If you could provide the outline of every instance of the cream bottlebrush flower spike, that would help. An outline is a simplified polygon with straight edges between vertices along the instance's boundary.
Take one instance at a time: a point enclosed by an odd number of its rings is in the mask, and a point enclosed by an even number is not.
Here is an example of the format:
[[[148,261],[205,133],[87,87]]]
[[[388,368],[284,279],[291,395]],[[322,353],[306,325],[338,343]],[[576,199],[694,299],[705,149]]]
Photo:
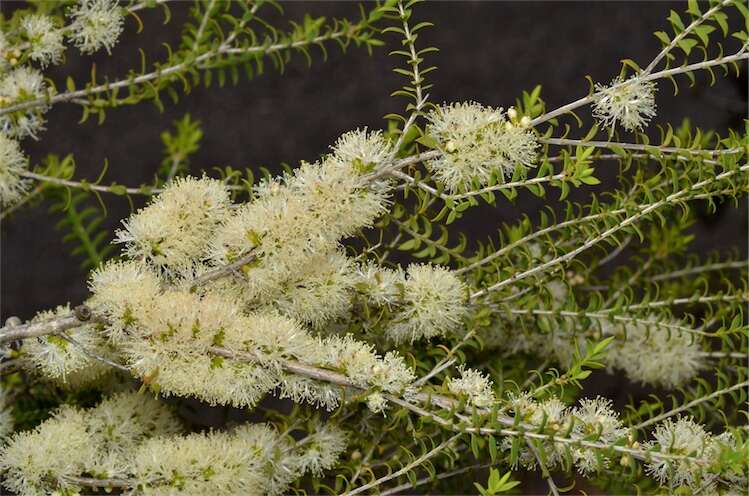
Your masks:
[[[90,302],[91,306],[98,309],[107,319],[108,323],[104,330],[110,341],[115,345],[125,338],[126,328],[134,323],[136,310],[140,312],[147,311],[152,305],[156,297],[160,294],[162,281],[149,265],[134,261],[114,261],[106,264],[91,273],[88,285],[92,295]]]
[[[711,454],[717,446],[712,436],[704,430],[703,426],[696,423],[690,418],[682,417],[676,420],[668,419],[657,426],[653,434],[654,440],[650,441],[645,445],[647,449],[657,449],[660,453],[665,453],[701,457]],[[691,461],[678,461],[670,462],[659,460],[647,465],[647,472],[661,483],[669,483],[675,486],[685,485],[694,487],[702,476],[703,469]]]
[[[59,409],[52,418],[44,422],[32,430],[15,434],[0,450],[0,471],[5,473],[4,486],[21,496],[29,496],[49,493],[58,488],[81,491],[69,477],[77,477],[87,473],[97,473],[105,478],[127,476],[131,471],[134,449],[147,439],[156,436],[169,436],[181,431],[180,424],[164,404],[147,396],[132,392],[116,394],[92,409],[82,410],[66,405]]]
[[[243,316],[236,306],[215,295],[200,296],[185,292],[166,292],[156,298],[153,310],[142,315],[136,313],[137,326],[133,326],[132,338],[123,345],[128,365],[136,376],[140,377],[154,389],[167,396],[173,395],[198,398],[212,405],[219,404],[250,408],[277,385],[280,371],[272,360],[274,353],[290,355],[294,346],[303,346],[305,335],[294,323],[285,319],[268,315]],[[267,355],[258,356],[256,364],[225,360],[210,353],[210,346],[221,346],[236,352],[254,351],[260,347],[252,338],[267,336],[266,342],[276,337],[278,350],[270,348]]]
[[[601,335],[617,337],[607,348],[607,355],[602,360],[609,370],[618,369],[624,371],[630,380],[650,385],[672,389],[685,385],[707,367],[700,337],[688,332],[685,322],[669,317],[664,319],[659,314],[626,316],[631,321],[603,320],[599,322]],[[513,327],[498,326],[481,334],[488,345],[509,354],[533,351],[553,358],[564,367],[568,367],[573,363],[576,350],[585,346],[586,333],[573,325],[573,321],[565,320],[558,323],[559,327],[548,333],[538,332],[516,332]]]
[[[296,445],[265,424],[245,424],[227,432],[213,432],[205,434],[191,434],[183,437],[153,438],[142,444],[134,453],[133,471],[144,486],[146,494],[174,494],[175,490],[187,494],[245,494],[253,496],[273,496],[283,494],[290,483],[306,473],[333,466],[346,446],[344,433],[331,425],[310,434],[301,442]]]
[[[219,228],[211,241],[210,262],[211,266],[221,266],[232,262],[251,251],[256,254],[257,263],[253,263],[235,294],[251,306],[280,297],[286,288],[300,283],[300,275],[307,271],[314,258],[327,257],[326,265],[342,268],[338,255],[339,240],[371,225],[376,218],[385,212],[388,199],[388,188],[385,182],[363,183],[363,171],[357,164],[370,160],[382,160],[390,148],[380,133],[366,133],[361,131],[347,134],[338,141],[343,151],[334,153],[317,164],[306,163],[280,180],[266,180],[257,188],[254,200],[237,208]],[[348,276],[340,275],[339,282],[344,286],[348,285]],[[346,287],[328,288],[340,294]],[[320,323],[320,317],[301,319]],[[325,305],[325,301],[319,300],[317,305]],[[299,312],[293,311],[292,315],[299,317]]]
[[[393,307],[399,303],[403,297],[405,279],[405,275],[400,267],[393,269],[380,266],[371,261],[358,267],[356,271],[356,289],[366,297],[368,301],[377,306],[384,307]]]
[[[613,410],[611,400],[599,397],[593,399],[581,399],[578,406],[574,407],[571,413],[575,420],[572,432],[578,435],[582,438],[594,436],[604,443],[614,443],[628,432]],[[603,457],[592,450],[584,448],[575,448],[572,453],[578,472],[584,475],[593,473],[608,466],[610,459]]]
[[[349,166],[358,173],[371,172],[379,165],[385,162],[392,154],[392,148],[379,130],[370,132],[365,128],[348,132],[341,136],[331,148],[331,155],[328,159]]]
[[[656,88],[655,83],[650,81],[644,81],[635,76],[626,81],[621,78],[616,78],[608,85],[596,84],[596,91],[593,102],[593,115],[612,130],[619,124],[628,131],[642,130],[656,114],[655,94]]]
[[[214,233],[229,215],[230,198],[226,189],[221,181],[209,179],[198,179],[189,177],[178,179],[161,194],[154,198],[151,203],[124,222],[124,229],[117,232],[117,242],[125,244],[125,252],[129,258],[146,260],[154,267],[170,275],[177,275],[191,272],[192,268],[207,254],[208,245]]]
[[[436,158],[427,161],[425,165],[448,190],[455,192],[470,190],[474,184],[481,186],[488,185],[494,176],[501,182],[505,176],[511,176],[517,167],[523,169],[533,166],[539,144],[534,132],[528,128],[529,122],[526,118],[517,119],[517,112],[513,109],[505,113],[499,108],[486,107],[476,102],[446,104],[429,113],[426,133],[437,142],[442,153]]]
[[[302,399],[331,408],[338,404],[338,392],[310,383],[289,382],[281,371],[280,359],[295,359],[311,365],[339,370],[358,386],[393,393],[402,393],[414,379],[413,373],[401,358],[392,352],[380,358],[371,346],[347,337],[313,338],[294,321],[269,313],[245,312],[237,303],[211,291],[202,295],[190,291],[168,290],[153,295],[153,288],[131,294],[119,289],[118,280],[131,288],[140,281],[153,281],[148,271],[139,271],[128,262],[111,264],[92,275],[93,302],[101,302],[116,322],[114,331],[110,331],[111,339],[116,342],[128,368],[150,386],[165,395],[193,396],[212,404],[229,404],[241,407],[252,407],[264,395],[277,386],[281,387],[280,395]],[[244,361],[225,360],[209,351],[212,346],[219,346],[229,351],[250,358]]]
[[[327,323],[349,311],[351,304],[351,293],[356,280],[352,261],[340,252],[334,252],[317,254],[309,259],[306,267],[302,267],[294,274],[294,278],[285,283],[282,291],[268,306],[276,309],[284,315],[301,322],[310,324],[313,328],[320,329]]]

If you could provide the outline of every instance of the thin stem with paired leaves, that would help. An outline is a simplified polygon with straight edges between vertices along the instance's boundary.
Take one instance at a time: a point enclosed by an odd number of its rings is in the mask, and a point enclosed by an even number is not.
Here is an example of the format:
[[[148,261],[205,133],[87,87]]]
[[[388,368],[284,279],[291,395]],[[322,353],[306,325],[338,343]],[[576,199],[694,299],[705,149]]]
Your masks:
[[[744,382],[717,390],[710,394],[693,400],[687,403],[642,422],[633,427],[633,429],[638,430],[648,427],[680,413],[688,410],[698,405],[742,389],[749,388],[749,381],[744,381]]]
[[[438,445],[428,452],[396,471],[371,482],[363,485],[351,491],[344,493],[344,496],[352,496],[363,493],[381,485],[386,482],[406,474],[415,468],[423,464],[446,449],[463,435],[459,432]]]
[[[532,452],[542,470],[542,474],[546,481],[550,490],[551,494],[554,496],[559,496],[559,491],[557,486],[544,462],[538,450],[534,444],[533,441],[526,439],[526,444],[531,452]]]
[[[352,34],[352,28],[347,28],[337,30],[318,36],[313,39],[259,46],[239,47],[233,47],[225,43],[214,49],[199,55],[192,59],[159,69],[137,76],[78,90],[70,91],[53,95],[51,94],[0,108],[0,116],[24,110],[66,102],[72,101],[108,91],[126,88],[132,85],[142,85],[161,78],[182,73],[195,66],[201,69],[201,65],[223,55],[247,55],[260,54],[267,55],[275,52],[318,44],[328,41],[333,41]]]
[[[716,59],[712,59],[701,62],[664,70],[640,77],[636,76],[634,77],[642,81],[651,81],[717,66],[749,59],[749,54],[746,50],[748,45],[744,45],[739,51],[732,55]],[[543,114],[533,119],[530,125],[534,127],[560,116],[573,111],[578,108],[592,103],[595,99],[595,95],[588,95],[560,107],[552,111]],[[631,80],[612,86],[612,88],[626,84],[631,84]]]
[[[682,40],[695,29],[720,10],[725,6],[732,4],[735,0],[724,0],[720,3],[719,3],[707,11],[691,23],[682,31],[671,40],[669,44],[662,49],[644,70],[642,73],[643,76],[650,74],[660,61],[670,53],[679,43]]]
[[[739,169],[726,171],[711,178],[700,181],[689,187],[678,191],[642,209],[637,213],[627,217],[622,222],[591,238],[575,249],[567,253],[525,271],[517,273],[484,289],[474,292],[471,296],[472,300],[478,298],[554,266],[567,261],[624,228],[632,224],[648,214],[656,210],[683,198],[693,191],[703,188],[713,182],[725,179],[733,176],[739,172],[749,171],[749,165],[743,165]]]

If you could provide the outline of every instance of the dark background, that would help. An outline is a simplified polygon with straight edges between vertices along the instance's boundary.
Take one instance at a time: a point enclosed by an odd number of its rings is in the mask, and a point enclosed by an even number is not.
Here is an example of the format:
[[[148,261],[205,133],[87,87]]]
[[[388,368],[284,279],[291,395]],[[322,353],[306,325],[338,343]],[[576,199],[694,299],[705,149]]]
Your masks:
[[[231,164],[234,168],[268,166],[316,159],[342,133],[358,127],[382,128],[385,114],[402,111],[402,101],[388,96],[404,79],[390,71],[399,61],[382,48],[371,56],[353,46],[346,55],[332,45],[325,63],[317,50],[311,68],[297,55],[282,76],[269,67],[265,74],[234,87],[197,87],[177,104],[168,103],[163,113],[150,103],[110,110],[102,126],[92,120],[79,126],[80,109],[74,104],[57,104],[48,114],[48,128],[37,143],[28,139],[22,145],[35,163],[48,153],[74,153],[78,166],[77,177],[96,178],[106,158],[110,167],[104,181],[132,185],[150,181],[163,156],[159,134],[187,112],[202,123],[204,134],[200,151],[191,159],[193,171]],[[619,73],[621,59],[631,58],[645,66],[661,47],[652,32],[666,28],[669,9],[684,10],[687,2],[444,2],[417,6],[415,20],[432,21],[437,27],[421,31],[419,47],[436,46],[441,50],[427,61],[439,68],[430,75],[432,102],[472,100],[506,108],[524,91],[542,84],[542,96],[551,110],[587,93],[586,74],[595,81],[608,82]],[[56,229],[45,204],[18,212],[2,224],[0,250],[0,313],[4,319],[13,314],[27,320],[40,310],[68,301],[75,306],[86,298],[85,274]],[[700,75],[695,89],[683,85],[679,97],[673,97],[671,83],[659,83],[657,122],[677,124],[688,115],[697,126],[724,133],[730,128],[739,130],[747,108],[746,72],[739,78],[720,79],[712,89]],[[100,75],[121,76],[138,63],[137,47],[142,47],[152,61],[166,56],[161,41],[178,42],[179,28],[191,3],[172,3],[173,22],[164,27],[159,9],[142,14],[146,30],[136,36],[134,20],[127,19],[125,32],[110,57],[103,52],[86,58],[69,49],[66,64],[47,71],[62,86],[68,73],[81,83],[86,80],[93,61]],[[697,252],[735,247],[746,254],[747,212],[745,201],[741,209],[724,208],[716,215],[704,218],[693,228],[697,237],[692,249]],[[532,214],[544,204],[542,200],[523,194],[516,206],[500,200],[498,208],[478,210],[460,225],[471,239],[482,238],[523,211]],[[349,2],[285,2],[283,6],[291,19],[301,19],[305,12],[332,17],[357,16],[357,5]],[[105,225],[114,228],[130,213],[127,200],[105,196],[109,212]],[[602,394],[624,397],[621,381],[603,376]],[[604,163],[599,170],[605,186],[614,187],[614,171],[606,172]],[[6,15],[21,4],[3,1],[0,7]],[[386,35],[390,49],[398,49],[396,35]],[[133,197],[136,207],[142,205],[143,197]],[[538,492],[546,492],[545,484],[539,481]]]

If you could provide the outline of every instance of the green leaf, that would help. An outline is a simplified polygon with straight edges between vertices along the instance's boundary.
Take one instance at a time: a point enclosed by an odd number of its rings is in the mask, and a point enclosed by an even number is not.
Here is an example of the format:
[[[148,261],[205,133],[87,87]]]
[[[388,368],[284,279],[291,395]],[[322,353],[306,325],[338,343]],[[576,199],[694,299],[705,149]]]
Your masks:
[[[671,40],[669,36],[666,32],[661,31],[657,31],[653,34],[665,45],[666,45],[670,44]]]
[[[434,149],[440,149],[440,143],[432,137],[428,135],[423,135],[415,140],[415,141],[429,148]]]
[[[709,34],[717,29],[713,26],[704,24],[694,28],[694,33],[698,36],[705,46],[707,46],[709,42]]]
[[[693,48],[698,45],[697,41],[691,38],[683,38],[677,42],[678,47],[684,51],[686,55],[689,55],[692,49]]]
[[[399,245],[398,249],[402,251],[406,251],[416,249],[420,245],[420,241],[419,240],[414,238],[405,242],[400,245]]]
[[[580,181],[588,185],[595,185],[600,184],[600,180],[599,180],[593,176],[588,176],[586,177],[582,177],[581,176]]]
[[[688,5],[687,12],[697,17],[701,16],[701,13],[697,0],[688,0]]]
[[[713,17],[720,27],[723,33],[723,37],[728,35],[728,29],[727,14],[720,12],[716,12]]]
[[[498,470],[494,468],[491,468],[489,477],[487,481],[487,487],[485,488],[476,482],[474,485],[479,491],[482,496],[494,496],[498,494],[507,492],[521,483],[518,481],[510,481],[511,472],[506,472],[501,478]]]
[[[668,19],[674,27],[675,34],[679,33],[685,29],[684,25],[680,18],[679,14],[673,10],[671,10]]]

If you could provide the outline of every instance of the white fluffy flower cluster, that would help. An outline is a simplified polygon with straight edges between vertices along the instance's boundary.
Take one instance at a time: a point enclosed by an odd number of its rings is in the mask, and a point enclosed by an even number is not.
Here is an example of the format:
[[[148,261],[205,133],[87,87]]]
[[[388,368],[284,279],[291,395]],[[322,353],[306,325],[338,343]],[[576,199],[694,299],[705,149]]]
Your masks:
[[[58,335],[49,335],[25,340],[20,350],[22,365],[45,379],[63,387],[77,389],[97,383],[114,371],[110,366],[92,357],[91,354],[117,361],[116,353],[99,331],[96,324],[86,324],[64,332],[70,341]],[[39,313],[31,322],[47,320],[56,317],[70,314],[70,307],[66,305],[53,310]],[[82,349],[90,353],[86,354]]]
[[[673,389],[685,384],[694,378],[706,365],[702,353],[701,341],[696,334],[678,328],[685,327],[685,323],[672,318],[660,321],[667,326],[650,325],[642,322],[659,321],[659,316],[653,314],[637,322],[627,322],[623,324],[604,322],[602,328],[604,335],[615,335],[619,337],[610,345],[606,361],[608,367],[624,370],[630,379],[644,383]]]
[[[0,108],[6,106],[43,97],[47,94],[47,86],[41,73],[36,69],[21,66],[6,72],[0,79]],[[7,113],[0,116],[0,131],[8,137],[18,139],[30,136],[36,138],[37,133],[43,130],[45,122],[43,116],[47,109],[46,104],[34,108]]]
[[[479,408],[487,408],[492,406],[496,400],[492,387],[492,383],[489,377],[474,369],[462,367],[459,370],[462,377],[450,379],[448,386],[449,391],[454,394],[465,397],[469,404]]]
[[[635,77],[625,80],[616,77],[609,85],[596,84],[593,104],[593,115],[605,125],[613,130],[618,124],[628,131],[642,130],[656,113],[655,94],[656,88],[655,83]]]
[[[11,139],[0,133],[0,205],[6,206],[18,200],[27,189],[27,183],[23,179],[20,174],[28,165],[28,160],[23,154],[18,143]]]
[[[321,476],[324,470],[328,470],[334,467],[341,453],[346,449],[347,441],[346,433],[330,423],[324,424],[316,422],[313,429],[314,435],[308,437],[302,441],[304,448],[302,452],[296,455],[294,460],[290,464],[295,465],[302,473],[310,473],[316,476]]]
[[[48,16],[40,14],[32,14],[24,17],[21,22],[21,26],[28,40],[30,47],[29,54],[29,58],[44,67],[50,64],[58,64],[62,59],[62,54],[65,48],[63,42],[64,32],[58,26],[55,20]]]
[[[126,328],[134,322],[134,313],[136,309],[149,307],[161,291],[161,282],[158,275],[147,265],[134,261],[114,261],[94,271],[90,276],[89,286],[92,296],[89,302],[91,306],[99,309],[108,319],[108,324],[103,332],[113,344],[117,345],[125,336]]]
[[[392,148],[379,131],[368,132],[366,128],[352,131],[341,136],[331,148],[332,153],[329,159],[338,162],[343,165],[349,165],[356,171],[360,173],[372,172],[374,168],[389,159],[392,153]]]
[[[371,224],[386,209],[388,189],[387,182],[361,180],[374,163],[383,163],[390,155],[390,146],[380,132],[353,131],[341,137],[330,154],[321,163],[303,163],[301,167],[278,180],[266,180],[257,187],[255,197],[247,203],[234,208],[222,183],[216,180],[187,178],[178,181],[124,223],[124,229],[117,232],[117,241],[125,245],[125,255],[134,260],[142,260],[168,283],[189,285],[196,276],[232,263],[252,253],[254,259],[232,275],[200,288],[201,292],[220,292],[225,298],[241,302],[247,309],[278,312],[319,329],[347,312],[357,279],[354,264],[342,252],[340,240]]]
[[[346,435],[333,425],[319,426],[299,443],[280,435],[272,428],[263,424],[246,424],[227,432],[180,435],[181,425],[163,404],[144,395],[130,392],[116,394],[92,409],[81,410],[67,406],[33,430],[14,435],[0,452],[0,468],[5,474],[4,486],[20,496],[42,494],[61,489],[76,493],[82,489],[76,478],[90,473],[101,479],[115,478],[127,482],[139,494],[164,495],[177,493],[230,495],[234,494],[271,495],[281,494],[293,480],[307,472],[317,473],[333,467],[346,446]]]
[[[69,26],[69,36],[82,53],[90,54],[104,47],[109,52],[116,43],[123,29],[124,17],[124,10],[117,0],[80,0],[68,13],[72,21]]]
[[[350,308],[351,294],[355,279],[353,263],[342,251],[333,251],[323,254],[316,254],[308,259],[308,264],[298,270],[287,279],[283,289],[273,299],[270,305],[285,315],[309,324],[318,329],[322,329],[325,324],[342,315]]]
[[[647,464],[646,471],[659,482],[670,487],[682,487],[703,491],[708,494],[716,494],[727,485],[738,494],[746,494],[747,483],[746,474],[718,474],[710,472],[711,463],[721,457],[723,451],[732,452],[733,456],[742,456],[736,449],[736,442],[730,432],[726,432],[716,437],[707,432],[702,425],[695,423],[690,417],[680,417],[675,420],[669,419],[658,425],[653,433],[654,439],[644,444],[645,449],[674,456],[670,459],[657,458]],[[694,459],[706,460],[708,463],[695,461]],[[719,487],[718,478],[724,484]]]
[[[348,306],[350,292],[354,281],[351,277],[352,266],[340,253],[339,240],[352,235],[362,228],[370,226],[376,217],[384,213],[387,202],[387,188],[385,184],[362,184],[362,169],[355,164],[384,159],[389,146],[380,133],[358,132],[345,134],[338,142],[333,154],[316,164],[306,163],[280,180],[265,181],[257,189],[257,196],[253,201],[237,208],[221,225],[212,239],[208,257],[211,266],[221,266],[232,262],[251,251],[256,254],[256,263],[247,266],[246,278],[234,278],[232,285],[222,284],[233,296],[251,307],[276,302],[273,306],[289,316],[319,326],[342,313]],[[305,301],[303,307],[283,295],[291,295],[294,301]]]
[[[446,104],[429,113],[426,134],[436,141],[441,152],[439,156],[426,162],[426,166],[447,189],[453,192],[469,190],[476,186],[484,186],[495,180],[502,182],[506,176],[511,176],[517,168],[531,167],[535,163],[538,144],[536,135],[529,127],[529,119],[525,117],[518,120],[516,111],[512,108],[505,114],[501,108],[496,109],[474,102]]]
[[[572,410],[572,414],[576,420],[573,427],[572,433],[582,438],[589,438],[593,437],[599,441],[611,445],[628,433],[618,416],[612,409],[611,401],[603,398],[598,397],[594,399],[581,399],[579,405]],[[578,471],[584,475],[589,474],[609,465],[610,459],[588,448],[581,447],[573,449],[573,455]]]
[[[270,496],[283,494],[291,482],[305,473],[332,468],[345,447],[345,437],[341,431],[329,425],[319,433],[313,433],[297,446],[291,441],[280,436],[274,429],[262,424],[242,425],[231,431],[188,435],[183,437],[155,438],[146,441],[134,454],[133,471],[143,488],[144,493],[149,495],[198,494]]]
[[[369,304],[391,310],[391,318],[380,321],[386,336],[396,343],[413,342],[419,339],[427,339],[437,336],[446,336],[458,330],[467,311],[466,303],[467,293],[465,284],[449,269],[439,266],[427,264],[410,264],[405,273],[399,269],[390,269],[368,264],[358,268],[357,275],[356,288],[366,299]]]
[[[169,275],[179,275],[192,272],[196,264],[207,255],[207,250],[212,236],[229,215],[230,198],[226,189],[221,181],[203,178],[199,179],[189,177],[176,179],[171,187],[166,189],[147,206],[123,222],[124,230],[117,231],[117,242],[125,244],[125,254],[133,260],[144,260],[157,270],[165,272]]]

